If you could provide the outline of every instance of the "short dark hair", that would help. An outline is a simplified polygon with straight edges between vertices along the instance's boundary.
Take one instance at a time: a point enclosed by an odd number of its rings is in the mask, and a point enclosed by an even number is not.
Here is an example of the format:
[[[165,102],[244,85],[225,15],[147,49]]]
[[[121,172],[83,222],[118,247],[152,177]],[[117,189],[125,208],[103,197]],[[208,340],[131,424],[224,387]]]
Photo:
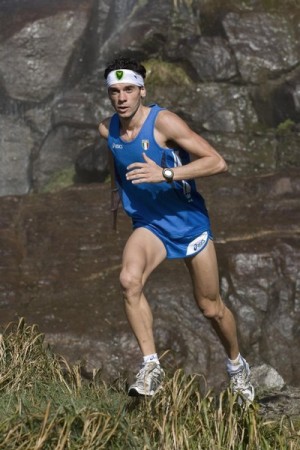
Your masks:
[[[132,58],[120,57],[118,57],[108,64],[104,72],[104,78],[107,79],[108,74],[112,71],[114,70],[125,69],[131,70],[139,74],[145,79],[146,77],[146,70],[144,66],[136,60]]]

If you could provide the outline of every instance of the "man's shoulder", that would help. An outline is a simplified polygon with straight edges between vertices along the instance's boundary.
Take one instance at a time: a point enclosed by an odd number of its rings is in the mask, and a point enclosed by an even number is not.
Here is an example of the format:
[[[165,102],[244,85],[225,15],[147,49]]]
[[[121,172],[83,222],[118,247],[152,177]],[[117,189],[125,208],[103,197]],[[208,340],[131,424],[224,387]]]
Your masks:
[[[112,117],[112,116],[105,118],[100,122],[99,126],[99,130],[101,137],[105,138],[107,139],[109,134],[109,130],[110,124]]]
[[[158,117],[159,115],[160,120],[171,120],[179,116],[175,113],[166,108],[164,108],[160,107]]]
[[[166,109],[159,112],[156,122],[155,127],[158,133],[167,141],[173,141],[177,142],[178,139],[187,134],[188,126],[184,120],[177,114],[171,111]]]
[[[178,115],[175,113],[167,109],[161,109],[158,114],[157,116],[156,125],[159,128],[164,128],[169,126],[170,124],[171,123],[176,122],[179,120],[180,120]]]

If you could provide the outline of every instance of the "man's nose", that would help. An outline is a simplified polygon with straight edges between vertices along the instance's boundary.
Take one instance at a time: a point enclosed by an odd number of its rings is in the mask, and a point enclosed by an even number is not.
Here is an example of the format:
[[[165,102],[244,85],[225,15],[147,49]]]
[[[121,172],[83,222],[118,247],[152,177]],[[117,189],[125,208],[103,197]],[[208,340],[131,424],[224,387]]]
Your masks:
[[[121,102],[126,100],[126,93],[122,92],[120,92],[119,95],[119,101],[121,101]]]

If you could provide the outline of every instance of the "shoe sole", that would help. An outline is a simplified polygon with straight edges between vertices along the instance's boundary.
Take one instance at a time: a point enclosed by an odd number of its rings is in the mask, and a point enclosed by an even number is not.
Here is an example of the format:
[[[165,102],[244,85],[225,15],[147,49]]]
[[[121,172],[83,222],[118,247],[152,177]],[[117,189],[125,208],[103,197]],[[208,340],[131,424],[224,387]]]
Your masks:
[[[138,392],[136,389],[130,389],[128,392],[128,396],[133,397],[149,397],[153,395],[154,394],[147,394]]]
[[[128,396],[135,397],[150,397],[154,395],[160,390],[161,390],[163,386],[161,384],[155,391],[151,391],[148,393],[143,392],[139,392],[136,388],[130,388],[128,391]]]

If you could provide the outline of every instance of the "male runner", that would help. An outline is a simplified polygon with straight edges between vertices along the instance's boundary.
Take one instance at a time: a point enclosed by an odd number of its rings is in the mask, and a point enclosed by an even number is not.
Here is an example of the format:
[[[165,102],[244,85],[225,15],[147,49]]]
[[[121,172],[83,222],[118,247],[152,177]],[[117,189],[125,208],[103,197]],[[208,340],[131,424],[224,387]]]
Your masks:
[[[203,198],[196,190],[195,178],[213,175],[227,170],[226,163],[220,155],[210,144],[197,134],[177,115],[156,105],[144,106],[143,101],[146,95],[145,83],[146,69],[134,59],[118,58],[108,65],[104,73],[111,103],[116,112],[113,116],[102,121],[99,127],[100,135],[107,140],[114,164],[112,176],[119,193],[124,210],[132,218],[133,230],[124,248],[120,280],[123,292],[127,317],[143,355],[143,364],[128,392],[132,395],[152,396],[161,386],[164,374],[157,355],[153,334],[153,317],[147,300],[143,292],[143,288],[150,274],[166,258],[183,258],[191,276],[196,301],[204,316],[209,319],[228,355],[227,368],[232,390],[248,401],[254,400],[254,389],[250,382],[249,365],[239,353],[235,319],[220,297],[217,262],[208,215]],[[190,154],[195,158],[191,163]]]

